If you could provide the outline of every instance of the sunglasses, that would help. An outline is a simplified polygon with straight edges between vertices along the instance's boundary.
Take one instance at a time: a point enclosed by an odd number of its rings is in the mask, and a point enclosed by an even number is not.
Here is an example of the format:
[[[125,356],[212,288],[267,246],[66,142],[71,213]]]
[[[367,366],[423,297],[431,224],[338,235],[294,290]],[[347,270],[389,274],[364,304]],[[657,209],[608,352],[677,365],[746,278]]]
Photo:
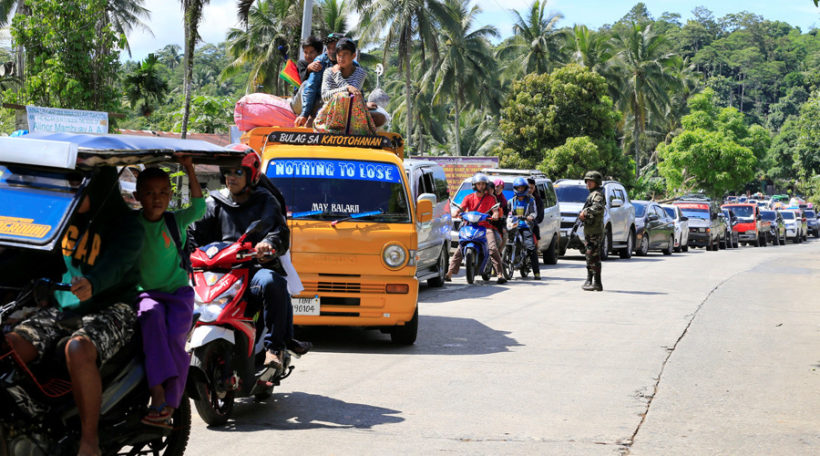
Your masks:
[[[223,176],[233,176],[240,177],[245,175],[245,170],[241,168],[237,168],[239,169],[225,169],[221,170]]]

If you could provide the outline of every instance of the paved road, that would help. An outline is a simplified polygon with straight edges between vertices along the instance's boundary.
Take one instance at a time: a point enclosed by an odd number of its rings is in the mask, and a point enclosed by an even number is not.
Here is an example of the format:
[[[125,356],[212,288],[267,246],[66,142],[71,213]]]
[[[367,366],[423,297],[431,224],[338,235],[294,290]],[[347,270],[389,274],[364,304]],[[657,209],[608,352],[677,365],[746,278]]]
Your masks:
[[[505,285],[467,285],[461,277],[443,289],[425,289],[421,292],[419,341],[414,347],[396,348],[381,333],[344,329],[310,329],[303,335],[316,343],[316,351],[297,361],[297,370],[267,403],[241,403],[234,422],[221,429],[208,429],[196,415],[188,455],[289,453],[294,455],[473,454],[593,455],[820,454],[820,299],[820,241],[806,244],[709,252],[697,250],[666,257],[660,255],[604,262],[604,293],[590,293],[579,290],[586,271],[581,257],[567,258],[541,272],[546,278],[540,283],[516,280]]]

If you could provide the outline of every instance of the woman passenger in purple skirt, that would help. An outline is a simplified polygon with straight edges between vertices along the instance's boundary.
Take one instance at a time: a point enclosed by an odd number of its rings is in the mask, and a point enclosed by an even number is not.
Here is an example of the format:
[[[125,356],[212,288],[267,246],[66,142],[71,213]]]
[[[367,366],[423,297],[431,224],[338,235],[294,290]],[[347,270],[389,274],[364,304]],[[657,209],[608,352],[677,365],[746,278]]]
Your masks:
[[[194,291],[189,285],[189,275],[183,258],[187,227],[205,214],[206,205],[190,157],[178,157],[189,179],[192,206],[175,212],[166,212],[170,201],[172,191],[168,174],[159,168],[147,168],[138,175],[135,196],[142,205],[139,220],[145,230],[144,246],[139,262],[141,275],[138,316],[142,334],[145,357],[145,367],[151,395],[151,405],[142,422],[147,425],[170,428],[170,418],[179,406],[183,395],[191,355],[184,350],[192,319],[194,300]]]

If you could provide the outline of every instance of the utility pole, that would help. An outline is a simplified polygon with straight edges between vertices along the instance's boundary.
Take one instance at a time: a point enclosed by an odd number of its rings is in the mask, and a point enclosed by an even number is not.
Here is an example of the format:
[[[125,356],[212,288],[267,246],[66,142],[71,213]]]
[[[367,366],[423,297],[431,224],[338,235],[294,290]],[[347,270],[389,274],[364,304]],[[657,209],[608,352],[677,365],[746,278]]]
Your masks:
[[[311,35],[312,21],[312,14],[313,0],[304,0],[304,4],[302,22],[301,37],[301,41],[307,38]],[[300,40],[300,42],[298,45],[298,58],[303,60],[304,55]]]

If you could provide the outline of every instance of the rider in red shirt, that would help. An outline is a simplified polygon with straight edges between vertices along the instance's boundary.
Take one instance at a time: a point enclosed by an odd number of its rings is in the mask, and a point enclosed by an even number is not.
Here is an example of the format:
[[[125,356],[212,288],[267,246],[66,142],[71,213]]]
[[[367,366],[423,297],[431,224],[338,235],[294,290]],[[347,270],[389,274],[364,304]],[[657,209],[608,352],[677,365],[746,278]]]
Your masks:
[[[473,193],[465,197],[461,206],[461,212],[477,211],[486,213],[490,211],[493,206],[498,203],[496,196],[489,191],[489,187],[490,179],[482,173],[478,173],[472,178]],[[498,276],[497,282],[500,284],[507,282],[502,273],[501,258],[496,235],[497,229],[488,219],[479,224],[488,229],[486,237],[490,254],[490,258]],[[460,267],[463,256],[461,249],[457,248],[450,262],[449,269],[445,278],[446,281],[451,281],[452,275],[457,274]],[[497,208],[492,213],[491,220],[498,220],[501,216],[501,209]]]

